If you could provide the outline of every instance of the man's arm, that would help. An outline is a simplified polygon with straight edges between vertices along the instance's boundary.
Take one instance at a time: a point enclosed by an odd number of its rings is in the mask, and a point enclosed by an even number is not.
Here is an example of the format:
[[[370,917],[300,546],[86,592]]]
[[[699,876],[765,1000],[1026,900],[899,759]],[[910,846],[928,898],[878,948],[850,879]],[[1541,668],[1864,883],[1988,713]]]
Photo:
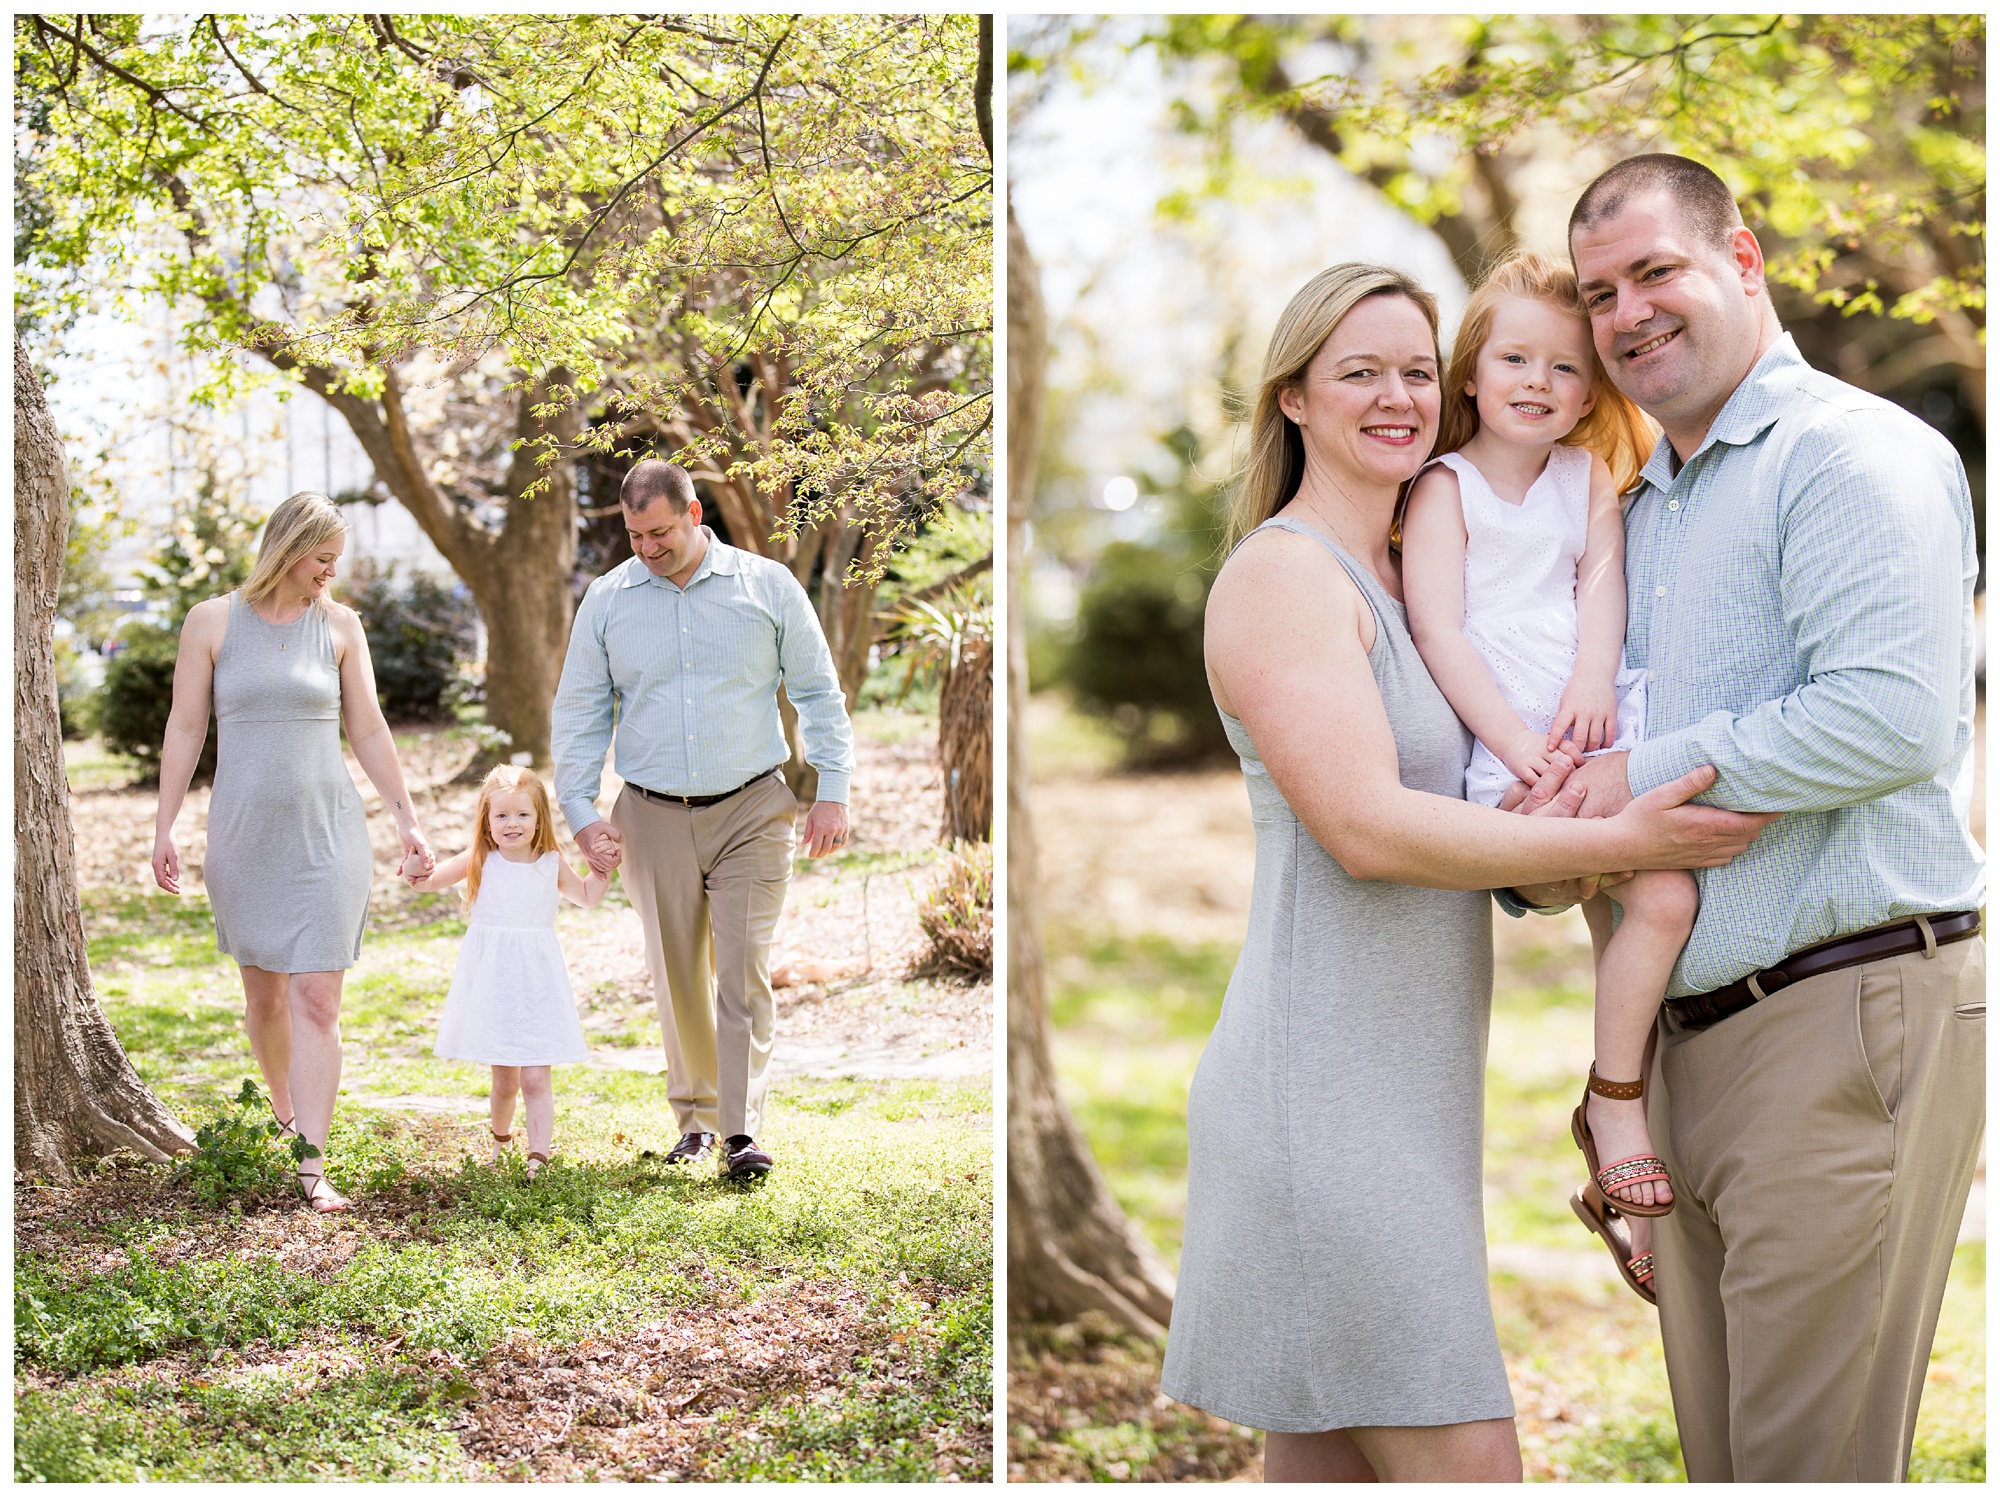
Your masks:
[[[552,710],[551,752],[555,763],[554,782],[555,798],[573,837],[600,819],[594,803],[601,786],[602,770],[614,727],[617,701],[601,631],[605,605],[603,590],[594,587],[586,593],[573,620],[564,666]]]
[[[825,638],[804,591],[787,572],[773,587],[781,684],[798,715],[806,760],[818,774],[817,803],[847,804],[854,765],[852,734],[841,685]]]
[[[1782,515],[1780,593],[1785,620],[1807,677],[1803,686],[1738,716],[1723,711],[1637,746],[1624,767],[1630,793],[1640,794],[1701,764],[1714,764],[1719,778],[1705,802],[1742,811],[1823,811],[1873,800],[1936,774],[1951,753],[1958,724],[1963,620],[1962,506],[1969,510],[1962,467],[1942,453],[1912,452],[1908,433],[1891,417],[1869,412],[1852,415],[1837,429],[1801,436],[1787,466],[1802,475],[1801,491]]]

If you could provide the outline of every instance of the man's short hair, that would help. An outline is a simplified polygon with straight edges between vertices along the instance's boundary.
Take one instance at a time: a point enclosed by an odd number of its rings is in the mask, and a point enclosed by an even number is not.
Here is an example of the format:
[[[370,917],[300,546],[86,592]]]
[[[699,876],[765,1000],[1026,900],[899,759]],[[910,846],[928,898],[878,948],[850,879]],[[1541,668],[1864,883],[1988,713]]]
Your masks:
[[[1579,228],[1589,228],[1614,216],[1635,196],[1663,190],[1677,203],[1699,239],[1726,249],[1735,231],[1744,226],[1738,207],[1725,182],[1711,169],[1681,155],[1651,153],[1633,156],[1610,167],[1589,184],[1576,203],[1569,218],[1568,234],[1572,241]]]
[[[685,513],[696,498],[691,478],[684,468],[660,459],[648,458],[640,461],[629,470],[621,486],[620,501],[625,508],[636,513],[647,509],[658,499],[666,499],[677,512]]]

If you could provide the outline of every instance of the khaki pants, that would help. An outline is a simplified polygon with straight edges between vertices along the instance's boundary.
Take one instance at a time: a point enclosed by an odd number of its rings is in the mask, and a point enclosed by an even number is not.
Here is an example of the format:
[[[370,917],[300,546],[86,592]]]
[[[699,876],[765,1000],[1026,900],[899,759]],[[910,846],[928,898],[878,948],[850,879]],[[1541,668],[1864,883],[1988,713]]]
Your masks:
[[[769,952],[790,876],[797,802],[781,778],[773,775],[713,806],[697,809],[648,799],[628,787],[621,792],[609,817],[623,838],[622,877],[643,926],[667,1061],[669,1095],[681,1131],[754,1136],[760,1128],[774,1028]]]
[[[1678,1032],[1662,1017],[1649,1117],[1655,1144],[1668,1161],[1677,1205],[1655,1224],[1656,1281],[1665,1354],[1689,1481],[1898,1481],[1904,1476],[1948,1269],[1973,1176],[1984,1119],[1984,941],[1981,937],[1804,980],[1702,1031]]]

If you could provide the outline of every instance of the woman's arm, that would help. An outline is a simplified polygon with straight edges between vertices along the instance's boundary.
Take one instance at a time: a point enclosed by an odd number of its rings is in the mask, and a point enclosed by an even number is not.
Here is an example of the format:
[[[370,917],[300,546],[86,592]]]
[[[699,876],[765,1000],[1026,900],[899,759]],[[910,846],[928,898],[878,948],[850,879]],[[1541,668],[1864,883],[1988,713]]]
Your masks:
[[[1465,635],[1464,574],[1467,539],[1457,477],[1448,467],[1438,466],[1421,475],[1411,493],[1403,526],[1403,583],[1411,634],[1431,675],[1460,719],[1526,784],[1535,784],[1551,767],[1550,743],[1528,728],[1506,700],[1485,661]]]
[[[607,891],[610,875],[593,871],[587,876],[579,876],[564,858],[559,863],[558,885],[560,894],[581,907],[590,908],[597,904]]]
[[[1477,889],[1554,882],[1619,868],[1720,866],[1742,851],[1771,817],[1742,816],[1679,803],[1706,786],[1711,772],[1699,769],[1615,817],[1590,821],[1517,815],[1407,789],[1399,781],[1396,745],[1356,627],[1364,603],[1339,564],[1306,539],[1278,535],[1259,538],[1232,556],[1212,590],[1207,613],[1206,655],[1219,704],[1243,721],[1278,788],[1312,834],[1352,876],[1440,888]]]
[[[469,849],[436,865],[429,874],[410,879],[410,887],[415,890],[428,892],[444,888],[457,883],[465,878],[469,870],[472,853]]]
[[[157,885],[168,892],[179,894],[179,857],[171,834],[206,740],[211,710],[214,661],[226,632],[230,600],[225,597],[198,603],[184,618],[178,644],[170,712],[162,743],[159,798],[152,866]]]
[[[1578,648],[1575,664],[1549,732],[1548,745],[1558,744],[1567,731],[1584,750],[1609,747],[1617,739],[1617,705],[1615,677],[1622,658],[1627,616],[1624,570],[1624,515],[1607,465],[1593,453],[1585,549],[1579,562],[1577,585]]]
[[[345,606],[329,603],[340,671],[342,719],[353,753],[395,819],[405,856],[418,851],[431,855],[405,784],[391,734],[379,705],[365,633],[356,612]]]

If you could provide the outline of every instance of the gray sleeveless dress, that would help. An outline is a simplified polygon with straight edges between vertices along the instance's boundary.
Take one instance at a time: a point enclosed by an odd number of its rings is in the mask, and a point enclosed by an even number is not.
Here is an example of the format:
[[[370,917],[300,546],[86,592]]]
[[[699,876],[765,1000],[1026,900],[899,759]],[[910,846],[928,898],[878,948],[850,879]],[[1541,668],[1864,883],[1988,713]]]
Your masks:
[[[339,751],[341,687],[328,614],[315,604],[289,625],[273,626],[257,616],[238,594],[231,594],[231,613],[213,673],[212,699],[218,725],[218,760],[210,801],[204,879],[214,915],[219,949],[242,965],[289,973],[346,969],[358,961],[372,874],[372,856],[361,799]]]
[[[1489,895],[1353,879],[1298,820],[1263,767],[1243,724],[1223,714],[1247,778],[1258,847],[1248,936],[1190,1090],[1188,1196],[1183,1253],[1161,1383],[1169,1396],[1253,1428],[1301,1434],[1357,1426],[1427,1426],[1512,1416],[1513,1409],[1488,1296],[1481,1188],[1483,1074],[1493,980]],[[1303,523],[1280,517],[1265,525],[1312,537],[1330,550],[1369,602],[1377,626],[1370,662],[1394,735],[1403,785],[1460,799],[1471,738],[1431,679],[1408,633],[1405,611],[1364,567]]]

